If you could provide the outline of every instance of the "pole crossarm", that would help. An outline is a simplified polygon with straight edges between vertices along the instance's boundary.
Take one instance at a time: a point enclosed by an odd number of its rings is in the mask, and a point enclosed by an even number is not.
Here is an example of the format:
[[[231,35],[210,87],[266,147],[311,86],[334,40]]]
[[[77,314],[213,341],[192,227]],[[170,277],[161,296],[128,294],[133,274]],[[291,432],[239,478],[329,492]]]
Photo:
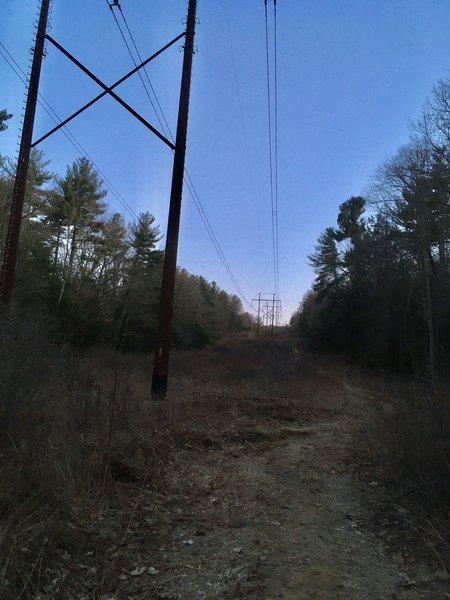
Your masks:
[[[143,117],[138,113],[119,96],[112,91],[114,89],[170,47],[186,35],[184,31],[155,53],[109,87],[105,84],[79,61],[49,35],[45,36],[49,41],[87,75],[97,83],[104,91],[89,102],[40,138],[31,144],[31,147],[35,147],[73,119],[106,95],[109,94],[130,113],[160,139],[174,151],[176,146],[154,127]]]

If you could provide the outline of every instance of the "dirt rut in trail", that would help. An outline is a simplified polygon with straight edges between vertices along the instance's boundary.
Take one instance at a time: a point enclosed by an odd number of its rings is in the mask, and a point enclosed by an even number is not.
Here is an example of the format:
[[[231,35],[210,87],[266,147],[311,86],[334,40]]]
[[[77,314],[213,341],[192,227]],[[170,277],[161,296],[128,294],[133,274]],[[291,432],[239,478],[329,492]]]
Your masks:
[[[255,523],[256,530],[264,531],[268,541],[265,559],[256,573],[263,585],[256,596],[269,599],[276,598],[303,600],[359,599],[418,598],[422,597],[403,589],[404,580],[398,568],[385,553],[380,540],[359,524],[367,520],[361,502],[361,486],[349,469],[347,458],[348,448],[348,433],[342,420],[291,431],[287,442],[259,456],[248,457],[247,471],[251,488],[265,490],[265,511],[259,524]]]
[[[283,600],[442,600],[449,598],[443,584],[438,584],[424,564],[407,565],[401,560],[395,561],[387,550],[368,507],[368,495],[375,501],[379,490],[374,481],[363,483],[355,474],[358,450],[355,446],[361,424],[354,415],[364,408],[367,398],[357,397],[351,387],[346,387],[345,409],[315,418],[287,423],[282,421],[261,422],[249,433],[249,443],[245,443],[245,435],[241,431],[240,443],[228,441],[220,450],[213,447],[208,451],[191,449],[179,459],[183,465],[196,464],[191,485],[199,491],[196,502],[187,514],[185,505],[183,525],[171,529],[172,544],[164,547],[164,566],[154,586],[155,598],[175,600],[226,599]]]

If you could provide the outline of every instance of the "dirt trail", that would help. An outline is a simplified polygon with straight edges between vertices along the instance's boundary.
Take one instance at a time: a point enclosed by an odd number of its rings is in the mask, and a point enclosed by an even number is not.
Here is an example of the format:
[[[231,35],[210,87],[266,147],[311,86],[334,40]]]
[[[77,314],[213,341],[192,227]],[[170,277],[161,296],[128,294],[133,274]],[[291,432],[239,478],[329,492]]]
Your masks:
[[[157,578],[153,581],[151,598],[176,600],[196,600],[214,598],[273,600],[382,600],[393,599],[416,600],[442,600],[450,597],[445,591],[445,582],[438,582],[427,566],[418,562],[407,565],[400,554],[395,560],[388,551],[373,519],[367,500],[369,495],[376,502],[377,482],[363,482],[356,476],[355,449],[361,424],[357,416],[370,400],[362,390],[347,385],[342,388],[339,410],[314,411],[305,419],[299,413],[290,421],[271,418],[269,422],[262,417],[251,431],[241,431],[220,447],[196,448],[195,442],[178,458],[188,471],[195,463],[195,468],[191,473],[192,496],[183,509],[182,523],[171,530],[171,544],[165,544]]]
[[[265,530],[270,542],[265,563],[258,574],[266,584],[259,597],[305,600],[354,599],[420,598],[425,597],[404,589],[405,580],[399,569],[385,553],[380,541],[359,523],[365,516],[365,510],[361,503],[361,484],[357,482],[346,461],[348,434],[346,422],[337,421],[295,431],[287,442],[257,458],[249,458],[248,472],[255,488],[270,490],[267,496],[265,518],[256,529]]]
[[[94,402],[104,401],[104,410],[92,415],[108,415],[111,446],[97,457],[98,440],[93,436],[104,434],[100,422],[85,443],[95,441],[85,483],[73,478],[71,470],[57,460],[48,472],[39,462],[35,477],[43,475],[42,487],[10,510],[8,496],[0,496],[1,507],[0,534],[6,540],[0,571],[1,597],[10,600],[315,600],[450,600],[448,529],[441,511],[419,513],[399,485],[388,489],[378,479],[383,462],[380,423],[391,425],[393,396],[385,382],[330,357],[317,357],[295,347],[296,341],[281,332],[277,336],[241,337],[202,351],[174,353],[168,402],[148,402],[150,385],[147,361],[121,356],[114,379],[109,366],[96,381]],[[16,464],[10,459],[5,474],[11,473]],[[61,475],[49,479],[61,467]],[[53,490],[54,480],[62,489]]]
[[[81,527],[62,527],[63,537],[45,594],[31,597],[38,600],[450,600],[448,574],[418,539],[407,548],[405,542],[406,519],[399,519],[382,509],[389,505],[368,458],[365,432],[373,417],[375,404],[389,401],[374,381],[335,361],[300,354],[289,340],[250,340],[201,353],[180,354],[170,403],[143,403],[151,428],[133,454],[119,443],[115,463],[111,463],[112,486],[105,503],[84,517],[80,515]],[[130,383],[130,395],[136,384],[135,378]]]

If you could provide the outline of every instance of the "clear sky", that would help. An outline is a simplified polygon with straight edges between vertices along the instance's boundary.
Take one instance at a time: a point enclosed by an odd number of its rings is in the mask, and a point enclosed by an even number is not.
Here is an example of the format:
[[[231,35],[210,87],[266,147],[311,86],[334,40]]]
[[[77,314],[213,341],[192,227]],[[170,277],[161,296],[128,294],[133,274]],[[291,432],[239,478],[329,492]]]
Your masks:
[[[408,140],[408,121],[416,119],[435,80],[449,76],[450,58],[450,2],[446,0],[278,0],[278,178],[280,295],[287,320],[314,279],[306,260],[323,228],[335,223],[339,204],[351,196],[361,194],[378,164]],[[192,84],[186,166],[228,263],[247,299],[274,290],[268,138],[264,0],[199,0],[197,32]],[[165,233],[173,153],[113,100],[106,97],[70,124],[71,132],[135,212],[150,210]],[[105,0],[53,0],[50,34],[108,84],[113,82],[134,66]],[[121,0],[122,9],[142,56],[147,57],[182,31],[187,0]],[[211,242],[190,195],[184,191],[178,264],[213,281],[231,293],[237,293]],[[40,92],[60,116],[64,118],[101,90],[48,44],[42,72]],[[0,40],[22,68],[27,71],[38,0],[0,0]],[[147,71],[171,129],[175,131],[182,57],[178,43],[148,66]],[[20,113],[26,89],[0,55],[0,106],[15,114],[6,132],[0,134],[0,152],[15,157],[20,129]],[[39,146],[51,161],[50,168],[60,174],[80,155],[60,131]],[[159,125],[138,76],[115,90],[153,124]],[[54,126],[44,110],[38,106],[34,138]],[[107,198],[112,210],[132,219],[113,195]],[[273,0],[269,0],[269,15],[273,10]]]

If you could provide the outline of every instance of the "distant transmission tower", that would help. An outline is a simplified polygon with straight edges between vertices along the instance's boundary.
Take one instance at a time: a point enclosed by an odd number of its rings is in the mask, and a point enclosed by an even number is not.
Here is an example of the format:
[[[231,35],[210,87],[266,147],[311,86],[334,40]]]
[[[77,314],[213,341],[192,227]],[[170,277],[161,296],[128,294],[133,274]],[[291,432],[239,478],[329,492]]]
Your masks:
[[[275,293],[264,293],[260,292],[257,297],[252,299],[252,305],[255,309],[257,313],[256,335],[259,335],[262,327],[269,329],[273,335],[274,331],[274,327],[280,325],[281,319],[281,300],[277,297]]]

